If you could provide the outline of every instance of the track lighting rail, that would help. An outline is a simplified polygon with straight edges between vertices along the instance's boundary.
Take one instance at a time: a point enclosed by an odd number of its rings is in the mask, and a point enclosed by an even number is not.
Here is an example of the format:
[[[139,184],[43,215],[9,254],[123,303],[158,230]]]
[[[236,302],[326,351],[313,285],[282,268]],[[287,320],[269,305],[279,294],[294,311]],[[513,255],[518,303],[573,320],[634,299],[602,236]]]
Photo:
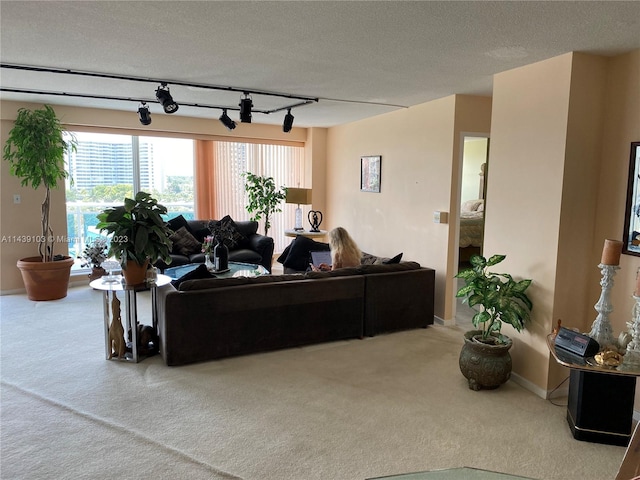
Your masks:
[[[39,90],[15,88],[9,87],[0,87],[0,92],[4,92],[19,93],[68,97],[85,98],[120,101],[135,102],[155,103],[158,101],[154,98],[141,98],[113,96],[90,94],[86,94],[63,92]],[[180,102],[180,106],[186,106],[200,108],[235,111],[239,111],[241,107],[236,107],[198,103]],[[312,100],[295,103],[297,104],[267,110],[259,109],[252,109],[253,112],[263,114],[270,114],[306,105],[313,102]]]
[[[158,84],[163,83],[182,86],[214,90],[234,92],[294,99],[305,101],[305,104],[320,101],[317,97],[297,95],[272,91],[249,89],[242,87],[215,85],[186,82],[177,80],[155,79],[143,77],[131,76],[84,71],[69,69],[23,65],[4,63],[0,63],[0,68],[46,73],[50,73],[82,76],[118,80],[153,83]],[[181,102],[185,106],[186,104]]]

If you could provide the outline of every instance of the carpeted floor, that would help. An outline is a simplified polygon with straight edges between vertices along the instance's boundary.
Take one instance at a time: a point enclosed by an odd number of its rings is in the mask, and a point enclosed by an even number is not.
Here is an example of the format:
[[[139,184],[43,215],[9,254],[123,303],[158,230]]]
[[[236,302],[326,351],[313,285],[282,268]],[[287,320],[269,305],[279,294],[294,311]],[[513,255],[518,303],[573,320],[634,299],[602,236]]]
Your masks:
[[[369,338],[252,355],[181,367],[166,367],[159,356],[135,364],[105,360],[101,294],[86,287],[71,288],[67,298],[52,302],[31,302],[21,295],[0,296],[1,374],[1,451],[0,476],[4,479],[83,479],[110,478],[288,480],[355,480],[409,472],[466,466],[548,480],[613,480],[624,454],[624,448],[573,440],[565,419],[565,408],[555,406],[511,382],[494,391],[472,392],[459,372],[457,363],[463,332],[455,327],[434,327]],[[148,321],[149,299],[147,292],[138,296],[142,319]]]

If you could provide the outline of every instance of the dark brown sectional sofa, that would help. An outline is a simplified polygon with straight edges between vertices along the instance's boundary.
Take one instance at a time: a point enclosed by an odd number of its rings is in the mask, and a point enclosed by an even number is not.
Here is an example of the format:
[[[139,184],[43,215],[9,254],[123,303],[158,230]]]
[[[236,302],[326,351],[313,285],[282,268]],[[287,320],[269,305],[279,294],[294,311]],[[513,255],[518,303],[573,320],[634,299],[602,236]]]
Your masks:
[[[435,271],[413,262],[385,265],[365,265],[328,272],[309,272],[305,274],[270,275],[250,278],[244,277],[189,280],[181,283],[177,291],[171,284],[158,290],[158,318],[161,354],[167,365],[180,365],[232,356],[325,342],[356,338],[411,328],[425,328],[433,323]]]

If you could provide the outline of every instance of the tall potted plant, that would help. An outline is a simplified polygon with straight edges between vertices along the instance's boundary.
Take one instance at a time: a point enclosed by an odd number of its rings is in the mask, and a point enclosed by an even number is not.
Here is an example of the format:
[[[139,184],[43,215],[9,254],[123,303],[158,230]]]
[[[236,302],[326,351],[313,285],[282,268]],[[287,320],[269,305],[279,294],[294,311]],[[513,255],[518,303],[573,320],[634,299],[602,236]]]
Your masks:
[[[10,173],[21,178],[21,185],[37,189],[42,185],[45,189],[45,195],[41,208],[41,231],[37,238],[39,255],[18,260],[17,265],[21,272],[28,296],[32,300],[52,300],[66,297],[71,267],[75,261],[69,256],[55,255],[54,250],[56,238],[50,223],[51,189],[58,187],[58,182],[67,178],[69,174],[65,169],[65,154],[70,151],[75,151],[77,143],[73,135],[65,141],[63,128],[52,107],[47,104],[41,109],[31,110],[23,108],[19,109],[17,117],[4,146],[3,158],[10,163]]]
[[[167,213],[166,207],[160,204],[150,194],[141,191],[136,194],[134,198],[124,198],[124,205],[108,208],[97,215],[99,221],[96,226],[101,232],[106,231],[111,237],[108,254],[119,260],[122,267],[126,283],[132,285],[144,283],[148,265],[160,259],[167,264],[171,263],[171,251],[172,243],[169,237],[173,233],[161,216]]]
[[[286,188],[282,187],[278,189],[273,178],[269,177],[256,175],[246,171],[243,175],[246,179],[245,190],[247,191],[249,201],[246,208],[251,215],[251,220],[256,221],[263,219],[265,228],[264,235],[268,236],[268,231],[271,226],[270,219],[272,214],[281,211],[280,204],[286,197]]]
[[[505,259],[506,255],[494,255],[487,259],[479,255],[473,255],[470,260],[472,267],[458,273],[455,277],[464,279],[465,285],[457,291],[456,297],[464,297],[464,301],[471,307],[477,310],[472,319],[475,329],[465,333],[465,341],[460,356],[459,362],[461,371],[468,380],[470,389],[496,388],[507,381],[510,377],[512,366],[509,350],[512,345],[512,340],[500,332],[504,322],[510,324],[518,331],[523,330],[528,319],[533,306],[531,301],[525,292],[533,281],[528,279],[515,281],[511,275],[504,273],[490,273],[487,268],[497,265]]]

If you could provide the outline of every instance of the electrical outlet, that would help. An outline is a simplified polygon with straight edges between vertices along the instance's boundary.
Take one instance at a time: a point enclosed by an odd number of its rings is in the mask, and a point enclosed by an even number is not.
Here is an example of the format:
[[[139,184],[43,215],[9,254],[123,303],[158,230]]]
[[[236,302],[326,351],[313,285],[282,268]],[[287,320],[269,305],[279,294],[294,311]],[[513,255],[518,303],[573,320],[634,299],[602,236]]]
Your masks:
[[[13,197],[13,203],[16,204],[20,204],[21,202],[21,196],[18,194],[14,194]]]

